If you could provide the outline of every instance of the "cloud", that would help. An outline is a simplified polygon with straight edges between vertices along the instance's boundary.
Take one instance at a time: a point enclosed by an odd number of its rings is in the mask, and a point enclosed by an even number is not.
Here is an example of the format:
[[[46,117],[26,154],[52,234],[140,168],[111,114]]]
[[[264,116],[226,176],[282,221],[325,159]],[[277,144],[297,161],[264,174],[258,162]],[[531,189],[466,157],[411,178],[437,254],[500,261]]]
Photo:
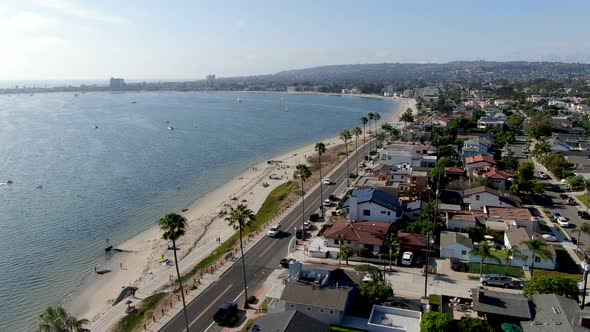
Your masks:
[[[79,18],[92,20],[104,22],[108,23],[125,24],[131,24],[131,21],[129,19],[117,16],[106,15],[99,12],[93,9],[85,8],[80,7],[74,4],[67,0],[34,0],[34,2],[46,7],[58,10],[68,15],[74,16]]]

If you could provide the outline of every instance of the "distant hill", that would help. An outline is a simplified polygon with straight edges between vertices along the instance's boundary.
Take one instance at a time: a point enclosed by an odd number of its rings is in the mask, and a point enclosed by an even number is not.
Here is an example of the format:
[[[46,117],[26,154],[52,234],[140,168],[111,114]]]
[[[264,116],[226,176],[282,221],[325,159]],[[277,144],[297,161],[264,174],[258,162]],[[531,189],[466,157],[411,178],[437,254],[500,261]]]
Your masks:
[[[551,79],[560,79],[584,76],[590,76],[590,64],[563,63],[551,62],[526,62],[522,61],[516,62],[461,61],[438,64],[387,63],[375,64],[360,64],[323,66],[301,69],[282,71],[272,75],[257,76],[249,79],[267,80],[289,82],[300,82],[304,81],[319,82],[383,81],[418,80],[422,79],[427,81],[440,80],[486,80],[502,78],[516,80],[527,80],[540,78]]]

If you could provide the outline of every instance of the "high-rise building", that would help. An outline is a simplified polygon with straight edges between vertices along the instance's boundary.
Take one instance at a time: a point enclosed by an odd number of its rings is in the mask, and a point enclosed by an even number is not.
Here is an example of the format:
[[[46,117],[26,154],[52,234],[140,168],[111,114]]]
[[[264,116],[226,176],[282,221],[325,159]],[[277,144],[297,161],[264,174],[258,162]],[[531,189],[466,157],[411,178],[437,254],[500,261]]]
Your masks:
[[[111,77],[110,80],[110,88],[117,89],[123,88],[126,86],[125,82],[123,78],[115,78]]]

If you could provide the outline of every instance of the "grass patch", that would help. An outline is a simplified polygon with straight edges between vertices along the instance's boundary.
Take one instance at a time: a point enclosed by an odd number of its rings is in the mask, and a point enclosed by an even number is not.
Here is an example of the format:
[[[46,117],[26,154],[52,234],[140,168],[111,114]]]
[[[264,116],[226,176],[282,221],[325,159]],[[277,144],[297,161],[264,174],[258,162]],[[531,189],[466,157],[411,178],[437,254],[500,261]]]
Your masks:
[[[583,276],[581,272],[580,273],[580,268],[566,250],[560,248],[556,248],[556,260],[558,267],[558,271],[536,269],[533,273],[534,276],[559,276],[569,278],[577,281],[581,280]]]
[[[590,208],[590,196],[586,194],[582,195],[576,196],[587,208]]]
[[[330,332],[366,332],[367,330],[356,329],[352,328],[344,327],[335,325],[331,325],[333,326],[330,326]]]
[[[504,265],[484,264],[483,267],[483,274],[498,274],[504,276],[506,269]],[[524,273],[521,267],[515,267],[511,266],[508,270],[508,276],[513,277],[520,278],[524,277]],[[479,274],[480,268],[480,263],[476,262],[467,263],[467,268],[465,272],[471,273],[475,273]]]
[[[268,310],[268,306],[271,301],[271,298],[266,297],[260,305],[259,308],[260,311],[265,312]]]
[[[163,293],[158,293],[148,297],[141,302],[141,306],[138,308],[136,313],[129,314],[120,320],[116,327],[115,331],[120,332],[130,332],[135,330],[140,324],[144,318],[148,318],[152,314],[153,310],[158,304],[167,294],[162,292]]]
[[[254,324],[254,320],[250,319],[248,319],[248,320],[243,327],[242,326],[241,332],[248,332],[252,327]]]
[[[254,223],[243,231],[243,236],[246,236],[250,233],[258,229],[272,219],[283,202],[292,190],[295,185],[294,181],[290,181],[280,185],[271,191],[259,210],[256,215]],[[228,253],[239,240],[239,235],[237,232],[218,247],[209,255],[201,261],[188,273],[181,278],[183,282],[190,279],[203,269],[210,266],[227,253]]]
[[[547,276],[556,277],[556,276],[569,278],[574,280],[577,282],[581,280],[582,280],[583,276],[581,273],[570,273],[557,271],[547,270],[535,269],[533,275],[535,277],[543,276]]]

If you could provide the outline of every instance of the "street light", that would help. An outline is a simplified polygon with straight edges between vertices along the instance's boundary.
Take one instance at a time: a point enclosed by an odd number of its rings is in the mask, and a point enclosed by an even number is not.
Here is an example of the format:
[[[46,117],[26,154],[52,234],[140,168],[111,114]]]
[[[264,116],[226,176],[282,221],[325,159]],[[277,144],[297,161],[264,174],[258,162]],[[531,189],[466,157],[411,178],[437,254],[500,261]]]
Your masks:
[[[590,272],[590,264],[585,260],[584,260],[581,265],[584,271],[584,276],[583,280],[584,280],[583,292],[582,296],[581,309],[584,309],[586,292],[587,288],[587,284],[588,272]]]
[[[424,291],[424,298],[427,298],[427,288],[428,276],[429,256],[431,249],[431,244],[433,244],[435,239],[431,239],[432,233],[430,230],[427,234],[427,247],[426,251],[425,270]]]

